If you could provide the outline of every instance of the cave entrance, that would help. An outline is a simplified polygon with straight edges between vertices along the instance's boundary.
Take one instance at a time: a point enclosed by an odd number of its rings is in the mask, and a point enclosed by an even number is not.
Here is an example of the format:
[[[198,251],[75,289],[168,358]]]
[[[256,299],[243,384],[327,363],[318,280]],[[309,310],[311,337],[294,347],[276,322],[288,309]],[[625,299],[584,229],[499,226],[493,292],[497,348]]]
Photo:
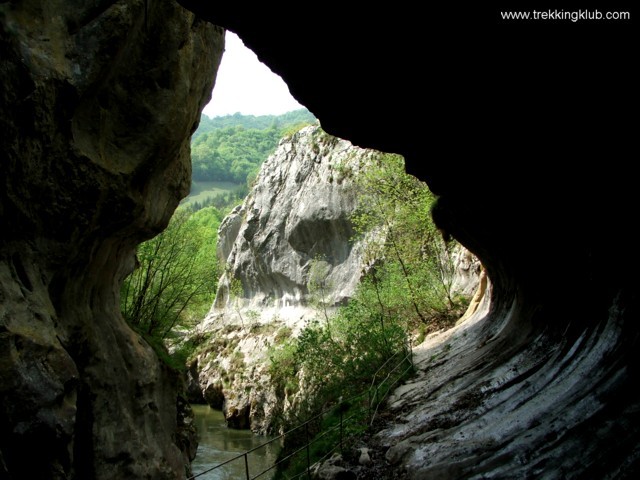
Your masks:
[[[131,292],[159,292],[150,298],[152,316],[137,322],[139,330],[170,348],[172,361],[182,368],[187,365],[190,377],[190,402],[214,405],[205,388],[214,384],[221,393],[227,424],[268,431],[293,428],[292,424],[277,425],[265,405],[280,404],[303,391],[297,370],[290,368],[294,356],[319,385],[325,376],[330,387],[313,396],[313,413],[338,397],[364,391],[384,368],[404,373],[391,383],[401,382],[411,366],[411,344],[424,338],[429,329],[449,325],[463,313],[466,304],[453,293],[450,250],[430,221],[430,206],[435,199],[424,182],[407,174],[402,156],[362,148],[310,126],[319,121],[291,96],[284,81],[261,63],[233,32],[226,32],[226,47],[211,98],[191,139],[192,187],[165,231],[139,248],[140,267],[125,286],[125,316],[142,304]],[[288,148],[267,168],[274,183],[260,175],[258,201],[235,209],[247,196],[264,162],[284,142]],[[265,252],[260,235],[265,239],[281,237],[288,249]],[[378,240],[367,243],[365,229],[377,232]],[[289,218],[269,233],[269,222]],[[235,262],[244,252],[253,252],[254,257]],[[152,284],[170,279],[174,280],[166,288]],[[352,295],[360,308],[348,309]],[[304,330],[306,343],[296,340]],[[167,317],[157,318],[160,311],[167,311]],[[357,213],[359,203],[368,207]],[[221,266],[216,257],[228,260]],[[260,383],[273,382],[273,389]]]
[[[304,108],[290,93],[286,84],[280,76],[272,72],[264,63],[260,62],[255,53],[247,47],[237,35],[230,31],[226,31],[225,38],[225,50],[216,77],[216,81],[209,104],[204,107],[203,114],[212,117],[224,116],[237,114],[258,116],[265,115],[278,115]]]

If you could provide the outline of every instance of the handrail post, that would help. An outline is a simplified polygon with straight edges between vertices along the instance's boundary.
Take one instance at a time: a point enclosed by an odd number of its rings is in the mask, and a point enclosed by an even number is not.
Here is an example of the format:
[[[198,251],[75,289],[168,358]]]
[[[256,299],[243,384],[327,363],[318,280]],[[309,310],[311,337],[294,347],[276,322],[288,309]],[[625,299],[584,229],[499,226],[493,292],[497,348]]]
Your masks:
[[[310,449],[309,428],[309,422],[305,423],[306,442],[307,464],[307,474],[309,479],[311,478],[310,467]]]
[[[343,439],[343,409],[344,411],[342,404],[340,406],[340,448],[341,454],[344,454]]]
[[[413,357],[412,342],[412,340],[409,336],[409,351],[408,353],[411,367],[414,368],[415,368]]]
[[[247,453],[244,454],[245,466],[246,476],[246,480],[251,480],[250,477],[249,469],[248,458]]]

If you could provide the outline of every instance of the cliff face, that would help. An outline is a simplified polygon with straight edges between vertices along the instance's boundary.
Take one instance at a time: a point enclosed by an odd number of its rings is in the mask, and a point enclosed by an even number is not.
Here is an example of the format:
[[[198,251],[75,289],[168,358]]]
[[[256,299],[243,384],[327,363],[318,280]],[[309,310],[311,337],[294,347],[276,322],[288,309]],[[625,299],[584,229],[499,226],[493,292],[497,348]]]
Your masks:
[[[163,229],[181,198],[187,194],[190,180],[189,139],[210,92],[223,46],[222,30],[199,20],[192,14],[172,2],[122,1],[98,2],[35,1],[0,4],[0,71],[3,87],[0,97],[0,233],[0,477],[16,479],[61,479],[184,478],[195,446],[184,417],[189,414],[179,396],[182,386],[178,376],[159,363],[150,347],[127,327],[119,312],[119,284],[134,265],[134,246]]]
[[[316,126],[309,126],[282,140],[274,153],[265,162],[248,197],[222,223],[219,230],[218,255],[225,268],[213,307],[198,329],[198,335],[207,335],[206,353],[198,356],[194,389],[197,395],[202,391],[206,400],[214,406],[223,407],[229,423],[234,426],[262,430],[269,429],[273,410],[282,406],[272,393],[267,370],[269,364],[268,347],[297,333],[309,319],[320,314],[314,303],[320,301],[330,309],[348,299],[353,293],[362,273],[362,240],[354,240],[355,233],[350,218],[357,205],[357,197],[352,180],[346,173],[381,153],[355,147],[348,142],[328,135]],[[315,298],[309,290],[309,281],[314,272],[320,272],[326,288],[322,299]]]
[[[357,205],[357,196],[346,170],[354,168],[381,153],[355,147],[348,142],[328,135],[318,127],[306,127],[280,143],[275,153],[264,163],[255,184],[245,202],[223,221],[219,231],[218,258],[226,264],[213,308],[206,322],[214,321],[217,313],[233,311],[237,299],[243,308],[264,311],[274,308],[282,315],[288,307],[304,310],[311,302],[308,289],[310,273],[313,268],[322,269],[327,287],[325,294],[325,303],[332,306],[340,303],[351,295],[358,282],[362,268],[361,241],[353,239],[355,233],[350,217]],[[233,277],[241,281],[241,290],[230,296],[229,287]]]

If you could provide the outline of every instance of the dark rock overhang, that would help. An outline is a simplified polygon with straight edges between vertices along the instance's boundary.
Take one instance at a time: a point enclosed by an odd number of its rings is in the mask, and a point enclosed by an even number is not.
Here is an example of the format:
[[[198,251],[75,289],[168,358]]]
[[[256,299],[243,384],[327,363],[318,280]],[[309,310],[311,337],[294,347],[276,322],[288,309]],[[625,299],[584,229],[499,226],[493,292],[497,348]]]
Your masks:
[[[264,4],[247,15],[233,4],[211,6],[188,0],[180,2],[204,18],[234,31],[263,61],[284,78],[295,97],[319,118],[325,131],[359,145],[404,154],[409,172],[425,180],[440,199],[433,213],[437,224],[480,257],[493,282],[493,307],[488,321],[509,319],[483,357],[498,370],[512,353],[531,347],[533,338],[542,338],[557,352],[580,352],[573,360],[600,355],[599,348],[588,349],[579,339],[594,338],[607,353],[604,360],[597,360],[591,375],[566,388],[603,401],[605,406],[597,415],[574,408],[573,415],[585,415],[564,439],[549,447],[548,475],[559,475],[557,458],[597,450],[600,459],[578,462],[576,475],[637,470],[639,433],[631,414],[639,402],[631,387],[637,381],[638,313],[638,281],[627,259],[634,246],[635,181],[630,159],[637,156],[637,124],[631,113],[637,110],[638,75],[633,66],[633,21],[577,21],[503,22],[498,8],[445,6],[422,8],[403,5],[347,11],[331,4],[283,12]],[[608,324],[617,334],[612,345],[598,338]],[[466,459],[467,470],[457,471],[458,479],[474,474],[473,460]],[[546,363],[548,369],[571,367],[561,354],[563,366]],[[626,432],[619,436],[611,433],[613,423]],[[555,424],[554,438],[568,426]],[[489,455],[490,449],[481,449],[470,457]],[[513,403],[529,401],[514,395]],[[551,395],[544,387],[537,395]],[[612,398],[624,398],[613,407]],[[539,412],[555,417],[556,412]]]

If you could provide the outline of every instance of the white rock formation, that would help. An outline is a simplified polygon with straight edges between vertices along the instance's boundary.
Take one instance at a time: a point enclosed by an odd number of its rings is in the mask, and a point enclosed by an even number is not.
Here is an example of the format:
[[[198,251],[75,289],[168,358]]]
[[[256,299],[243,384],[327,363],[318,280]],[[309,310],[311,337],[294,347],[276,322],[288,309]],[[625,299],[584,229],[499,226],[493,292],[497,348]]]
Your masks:
[[[251,426],[257,431],[268,427],[262,420],[268,418],[275,401],[266,390],[269,347],[303,329],[306,320],[318,315],[313,305],[320,302],[329,309],[346,301],[353,293],[361,276],[363,240],[354,238],[355,233],[350,217],[358,203],[352,180],[353,172],[380,152],[358,148],[346,141],[328,135],[317,126],[309,126],[282,140],[273,155],[267,159],[248,197],[226,217],[219,229],[218,256],[225,266],[213,307],[198,329],[200,333],[209,332],[217,346],[198,358],[198,385],[208,401],[224,398],[224,409],[230,424],[238,426]],[[322,294],[310,295],[309,282],[311,273],[322,280],[324,287]]]
[[[317,126],[310,126],[281,141],[273,155],[265,162],[249,196],[225,218],[219,229],[218,257],[225,265],[225,272],[219,282],[219,288],[213,307],[201,327],[206,330],[218,324],[243,324],[247,319],[241,317],[243,312],[259,323],[269,322],[276,316],[290,327],[296,329],[302,325],[301,320],[314,314],[308,286],[311,269],[324,270],[325,289],[323,303],[336,306],[349,298],[358,283],[362,268],[362,241],[354,238],[355,231],[349,218],[358,204],[351,177],[360,165],[380,152],[357,148],[348,142],[326,134]],[[230,294],[230,288],[234,279],[242,289]]]

